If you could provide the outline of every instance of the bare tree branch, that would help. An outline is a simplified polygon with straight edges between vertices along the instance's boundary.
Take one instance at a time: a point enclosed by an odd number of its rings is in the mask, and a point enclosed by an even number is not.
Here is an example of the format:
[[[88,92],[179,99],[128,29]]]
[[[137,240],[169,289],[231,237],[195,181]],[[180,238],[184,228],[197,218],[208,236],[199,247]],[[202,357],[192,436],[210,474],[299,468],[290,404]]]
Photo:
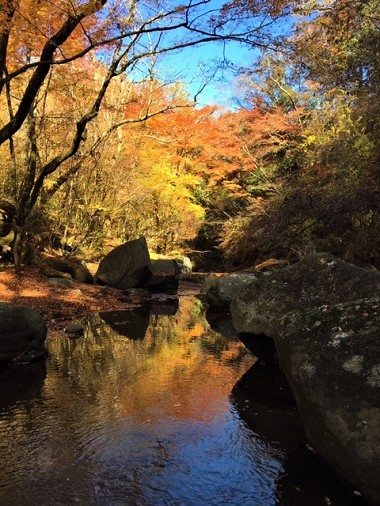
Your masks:
[[[105,4],[108,0],[90,0],[77,12],[69,15],[64,23],[61,27],[46,43],[41,53],[41,62],[34,72],[27,86],[19,105],[18,109],[10,121],[0,129],[0,145],[5,141],[19,129],[25,120],[36,96],[50,69],[51,65],[51,61],[57,48],[67,40],[81,21],[84,18],[99,11]]]
[[[0,95],[4,84],[3,77],[6,73],[6,69],[7,51],[12,20],[16,9],[16,0],[6,0],[4,5],[0,5],[0,22],[2,25],[0,29]]]

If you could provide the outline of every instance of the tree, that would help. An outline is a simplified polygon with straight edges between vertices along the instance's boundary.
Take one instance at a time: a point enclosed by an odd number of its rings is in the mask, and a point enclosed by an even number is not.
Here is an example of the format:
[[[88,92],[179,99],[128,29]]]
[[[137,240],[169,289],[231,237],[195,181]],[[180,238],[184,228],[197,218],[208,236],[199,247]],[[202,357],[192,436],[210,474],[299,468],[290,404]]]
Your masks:
[[[122,104],[127,87],[125,83],[107,96],[107,115],[101,115],[92,123],[89,134],[109,129],[103,122],[113,126],[116,117],[122,115],[133,116],[140,110],[145,110],[147,101],[169,108],[165,116],[155,116],[142,123],[127,123],[111,133],[106,141],[98,145],[96,158],[80,171],[70,183],[58,190],[49,206],[50,214],[54,211],[54,225],[57,235],[64,235],[71,247],[78,245],[101,249],[104,243],[113,244],[145,235],[151,251],[166,253],[169,248],[179,247],[184,240],[192,237],[196,232],[203,215],[203,210],[195,201],[193,192],[200,179],[180,163],[176,151],[176,138],[174,125],[178,125],[177,116],[186,117],[183,108],[187,105],[192,108],[192,103],[184,99],[178,85],[169,88],[158,81],[152,81],[148,85],[143,83],[131,85],[124,114],[118,109]],[[191,131],[192,123],[187,121],[187,130]],[[58,204],[65,201],[64,211]],[[177,109],[176,104],[183,105]]]
[[[27,220],[40,197],[48,178],[59,171],[55,186],[65,182],[77,172],[104,136],[129,121],[140,122],[163,112],[168,108],[156,108],[150,102],[138,117],[119,120],[91,144],[86,139],[89,124],[100,114],[111,84],[117,77],[127,73],[134,79],[143,79],[142,69],[144,61],[149,75],[151,59],[175,50],[210,42],[234,40],[254,45],[270,42],[269,23],[258,25],[254,23],[262,20],[262,13],[251,19],[249,25],[240,23],[233,15],[223,24],[218,23],[208,0],[190,1],[186,4],[174,2],[169,10],[159,1],[142,2],[133,0],[121,3],[114,0],[60,1],[54,4],[45,0],[26,0],[20,4],[15,0],[7,0],[0,10],[0,100],[2,108],[8,116],[2,114],[0,129],[0,145],[8,144],[11,175],[7,174],[16,207],[14,249],[16,261],[20,265],[19,245],[22,241]],[[67,91],[76,85],[81,72],[93,72],[91,92],[84,96],[81,109],[70,113],[72,122],[67,121],[65,130],[55,144],[55,149],[49,150],[41,157],[41,142],[47,145],[43,134],[47,133],[44,114],[51,97],[55,97],[56,104],[64,104]],[[25,155],[22,171],[17,163],[23,150]]]
[[[283,257],[293,261],[313,250],[329,251],[352,262],[378,264],[380,222],[379,133],[379,76],[378,67],[380,43],[378,2],[335,0],[310,2],[308,10],[299,10],[299,18],[294,32],[288,39],[290,54],[267,52],[257,62],[258,66],[248,72],[250,79],[243,78],[250,87],[244,98],[253,96],[268,107],[280,106],[284,113],[302,104],[304,110],[296,139],[297,143],[285,159],[273,158],[275,185],[282,190],[271,195],[265,200],[251,204],[246,212],[239,213],[235,219],[227,221],[223,230],[222,251],[236,264],[252,264],[272,256]],[[297,3],[289,2],[287,7],[297,9]],[[244,99],[240,104],[246,106]]]

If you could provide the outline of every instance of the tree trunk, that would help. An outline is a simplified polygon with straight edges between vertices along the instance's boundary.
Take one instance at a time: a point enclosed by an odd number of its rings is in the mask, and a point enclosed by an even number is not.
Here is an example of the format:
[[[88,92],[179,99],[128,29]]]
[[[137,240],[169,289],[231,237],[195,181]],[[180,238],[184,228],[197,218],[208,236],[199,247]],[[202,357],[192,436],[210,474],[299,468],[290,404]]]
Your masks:
[[[18,225],[15,225],[14,232],[13,250],[13,254],[15,266],[17,271],[20,271],[22,267],[22,246],[23,242],[24,228]]]

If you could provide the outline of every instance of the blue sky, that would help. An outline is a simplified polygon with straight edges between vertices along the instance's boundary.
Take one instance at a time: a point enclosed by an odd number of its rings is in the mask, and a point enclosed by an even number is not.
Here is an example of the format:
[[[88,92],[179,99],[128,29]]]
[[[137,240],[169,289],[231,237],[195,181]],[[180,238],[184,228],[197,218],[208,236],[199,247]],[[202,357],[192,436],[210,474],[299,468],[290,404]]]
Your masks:
[[[248,65],[251,58],[248,49],[239,44],[231,42],[225,45],[218,43],[209,43],[195,47],[182,50],[178,53],[165,56],[161,63],[161,69],[168,79],[183,81],[187,84],[188,91],[191,97],[201,88],[211,69],[219,63],[225,58],[230,64],[217,71],[214,78],[207,85],[199,96],[198,101],[199,105],[215,104],[223,106],[231,107],[234,94],[234,90],[233,83],[235,74],[233,69],[242,66]]]
[[[154,67],[155,77],[169,84],[179,82],[186,83],[191,98],[207,83],[202,92],[198,97],[198,105],[214,104],[230,108],[234,106],[235,87],[233,82],[238,68],[251,66],[254,58],[258,56],[258,50],[239,43],[230,41],[225,43],[211,42],[196,45],[174,52],[163,53],[158,57]],[[236,34],[236,30],[244,32],[247,28],[245,22],[251,24],[250,28],[264,27],[264,32],[274,36],[289,30],[293,22],[290,15],[280,18],[272,26],[270,15],[260,12],[256,17],[248,15],[241,26],[237,26],[235,20],[230,24],[220,25],[220,30],[226,34]],[[209,0],[194,12],[194,21],[190,21],[192,28],[204,30],[212,35],[212,29],[207,22],[210,16],[217,12],[225,0]],[[182,43],[182,36],[186,42],[197,40],[197,32],[190,33],[180,29],[165,34],[149,35],[146,40],[146,46],[154,45],[160,39],[160,47],[167,47],[173,44]],[[261,29],[253,33],[252,41],[254,45],[257,41],[265,43],[269,40],[260,38]],[[147,68],[142,61],[137,72],[143,75]],[[175,23],[183,22],[181,10]],[[179,0],[168,0],[172,8]],[[211,80],[212,72],[219,64],[219,69]],[[227,63],[221,67],[223,61]],[[145,63],[149,66],[149,60]]]
[[[199,105],[214,104],[230,108],[234,106],[233,99],[235,95],[234,86],[234,79],[239,68],[251,66],[253,61],[259,54],[258,50],[236,42],[231,41],[224,43],[206,43],[183,49],[177,52],[164,55],[158,66],[159,74],[163,73],[168,80],[186,82],[191,97],[198,92],[210,74],[211,69],[224,60],[229,63],[218,71],[202,92],[198,98]],[[279,19],[270,27],[271,36],[279,35],[291,31],[295,19],[288,15]],[[219,9],[224,2],[220,0],[212,0],[207,5],[207,9]],[[263,18],[259,16],[252,19],[253,26],[258,26]],[[270,21],[269,17],[266,22]]]

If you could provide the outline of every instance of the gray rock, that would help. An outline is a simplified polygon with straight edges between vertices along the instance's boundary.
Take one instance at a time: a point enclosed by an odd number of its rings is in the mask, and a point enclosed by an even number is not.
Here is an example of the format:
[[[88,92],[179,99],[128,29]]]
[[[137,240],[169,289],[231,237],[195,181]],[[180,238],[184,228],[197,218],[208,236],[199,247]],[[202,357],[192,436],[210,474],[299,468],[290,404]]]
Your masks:
[[[185,256],[176,258],[175,259],[179,267],[180,274],[184,275],[188,275],[192,273],[193,267],[191,260],[188,257]]]
[[[280,362],[296,400],[308,439],[315,450],[342,478],[367,495],[376,503],[380,502],[380,481],[378,477],[380,466],[380,357],[379,348],[380,326],[380,296],[330,306],[326,305],[301,312],[288,313],[281,321],[282,330],[276,341],[276,347]]]
[[[8,362],[21,354],[43,347],[47,333],[47,328],[44,319],[37,313],[33,310],[5,302],[0,302],[0,362]]]
[[[48,279],[48,284],[52,286],[62,286],[70,288],[74,286],[75,286],[74,280],[66,278],[62,278],[58,277],[58,278],[53,277]]]
[[[56,278],[68,276],[82,283],[91,284],[93,283],[93,277],[86,265],[77,258],[73,256],[61,258],[55,257],[44,256],[35,259],[35,263],[39,265],[42,271],[48,276]]]
[[[71,322],[65,327],[64,332],[66,333],[78,335],[82,335],[84,332],[84,326],[76,322]]]
[[[238,294],[247,288],[247,286],[258,278],[258,274],[248,273],[236,273],[232,274],[219,274],[221,275],[213,274],[207,277],[203,285],[202,290],[206,295],[206,300],[211,307],[221,309],[229,309],[231,301],[238,296]]]
[[[178,290],[179,282],[179,270],[178,263],[174,260],[166,259],[151,260],[152,275],[150,279],[146,282],[145,287],[151,292],[175,292]]]
[[[152,276],[151,264],[147,244],[144,236],[140,238],[126,243],[117,247],[102,259],[100,263],[96,274],[96,278],[100,283],[116,287],[120,289],[127,289],[142,286]]]
[[[380,502],[380,483],[377,477],[380,466],[380,359],[379,354],[380,314],[380,275],[378,271],[359,268],[327,254],[314,254],[291,266],[258,279],[236,297],[230,305],[235,328],[248,340],[254,340],[261,334],[273,337],[280,364],[286,375],[294,395],[309,439],[316,452],[345,480],[376,502]]]
[[[240,333],[264,334],[271,337],[277,337],[281,328],[280,320],[282,316],[288,312],[297,310],[301,311],[315,306],[338,303],[371,296],[380,293],[380,272],[373,270],[367,270],[345,262],[329,254],[320,253],[307,256],[299,262],[289,267],[271,273],[255,280],[244,290],[240,292],[231,304],[231,311],[235,328]]]

